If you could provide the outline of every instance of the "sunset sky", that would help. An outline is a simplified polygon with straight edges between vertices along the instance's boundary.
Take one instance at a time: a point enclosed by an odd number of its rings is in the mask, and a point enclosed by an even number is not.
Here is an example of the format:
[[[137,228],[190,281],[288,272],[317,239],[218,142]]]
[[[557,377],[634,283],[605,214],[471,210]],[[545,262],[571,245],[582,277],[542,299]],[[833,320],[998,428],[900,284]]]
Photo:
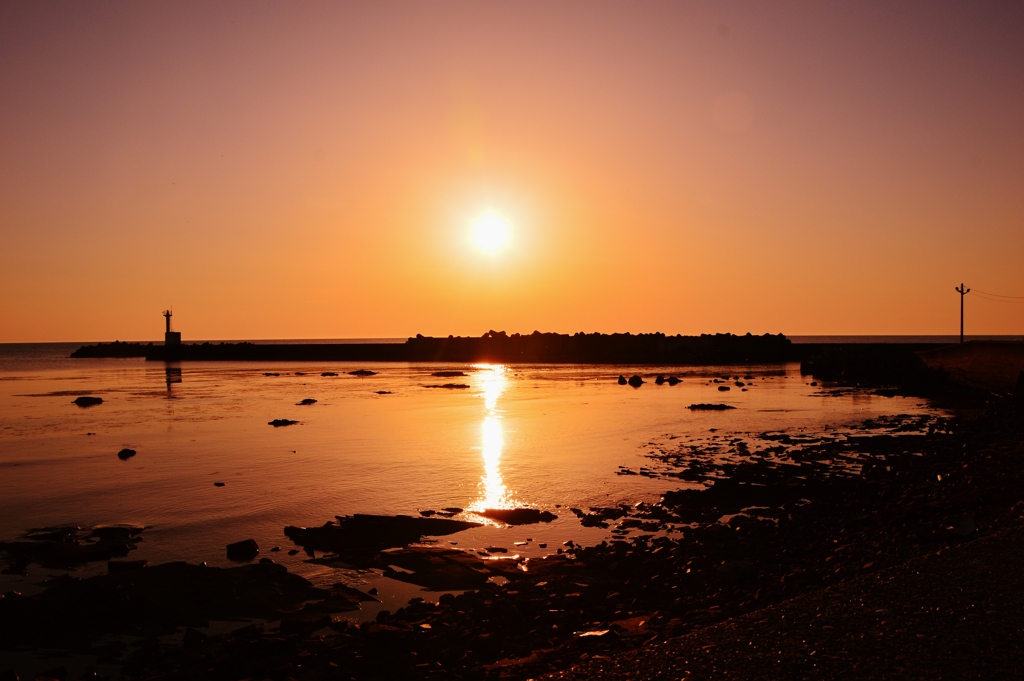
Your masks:
[[[159,338],[166,306],[186,339],[387,337],[541,331],[783,332],[789,334],[957,334],[960,284],[1004,296],[1024,296],[1024,3],[620,2],[374,2],[0,2],[0,342]],[[1003,303],[967,296],[967,333],[1024,335],[1024,304]]]

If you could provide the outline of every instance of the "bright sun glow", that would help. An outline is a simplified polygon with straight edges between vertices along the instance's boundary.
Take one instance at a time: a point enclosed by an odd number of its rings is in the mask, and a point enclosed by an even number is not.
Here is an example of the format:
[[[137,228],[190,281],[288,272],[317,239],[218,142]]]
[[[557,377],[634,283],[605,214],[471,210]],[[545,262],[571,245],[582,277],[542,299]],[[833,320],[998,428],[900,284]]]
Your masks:
[[[480,249],[488,253],[494,254],[502,250],[509,240],[509,222],[502,216],[493,212],[486,212],[473,222],[473,237],[476,244]]]

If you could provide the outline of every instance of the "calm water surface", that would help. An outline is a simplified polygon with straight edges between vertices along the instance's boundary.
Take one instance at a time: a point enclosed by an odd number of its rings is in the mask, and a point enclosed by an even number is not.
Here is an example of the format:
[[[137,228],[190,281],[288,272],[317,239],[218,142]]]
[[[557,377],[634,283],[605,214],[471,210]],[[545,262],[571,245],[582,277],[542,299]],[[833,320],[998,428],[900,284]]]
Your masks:
[[[74,345],[0,346],[0,538],[14,538],[29,528],[60,524],[134,523],[150,527],[133,558],[226,564],[224,545],[252,536],[265,556],[270,547],[294,548],[281,531],[286,524],[319,525],[337,515],[356,513],[415,514],[424,509],[531,506],[558,513],[557,522],[510,528],[493,524],[443,539],[468,549],[501,544],[523,555],[546,554],[569,538],[591,544],[607,537],[607,530],[581,527],[568,508],[657,500],[662,492],[686,483],[615,474],[621,465],[635,469],[649,464],[650,443],[675,436],[693,441],[716,428],[720,436],[784,430],[811,433],[854,424],[878,415],[929,411],[921,400],[852,393],[833,395],[800,376],[797,365],[675,368],[566,365],[459,366],[427,364],[265,363],[182,363],[172,366],[140,360],[66,360]],[[290,558],[282,551],[273,557],[314,581],[391,582],[372,573],[351,573],[305,562],[303,554]],[[749,389],[720,392],[711,378],[750,375]],[[696,402],[725,402],[738,408],[727,412],[692,412],[685,407]],[[651,376],[640,390],[616,384],[618,374]],[[103,405],[81,409],[71,402],[79,394],[103,397]],[[672,373],[684,379],[677,387],[652,383],[656,373]],[[437,378],[433,371],[463,369],[467,377]],[[267,422],[283,417],[299,424],[275,429]],[[139,454],[123,462],[115,454],[126,446]],[[467,390],[429,387],[453,382],[469,384]],[[367,368],[380,374],[362,378],[345,373]],[[43,573],[37,570],[28,577],[4,577],[29,584]],[[393,599],[407,598],[410,585],[399,585]],[[297,406],[303,398],[316,398],[316,405]],[[524,548],[512,545],[528,538],[534,540]]]

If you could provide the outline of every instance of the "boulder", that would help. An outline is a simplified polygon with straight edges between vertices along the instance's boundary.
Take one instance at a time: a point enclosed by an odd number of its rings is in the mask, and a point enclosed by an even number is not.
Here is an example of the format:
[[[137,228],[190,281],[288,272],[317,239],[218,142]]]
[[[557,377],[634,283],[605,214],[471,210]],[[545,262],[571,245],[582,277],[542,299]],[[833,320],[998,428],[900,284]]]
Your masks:
[[[627,380],[623,375],[619,375],[617,381],[619,385],[625,385],[627,384]]]
[[[253,538],[226,545],[227,555],[229,560],[240,562],[248,562],[257,556],[259,552],[257,544]]]
[[[98,397],[90,396],[80,396],[73,401],[73,403],[82,408],[98,405],[103,403],[103,399]]]
[[[628,379],[628,384],[633,387],[636,388],[640,387],[644,382],[642,378],[638,375],[635,374]]]
[[[552,513],[531,508],[520,507],[512,509],[486,509],[482,511],[473,511],[478,515],[510,525],[517,525],[532,524],[542,522],[550,522],[558,518]]]
[[[117,455],[119,459],[123,461],[135,456],[137,452],[133,449],[128,448],[124,448],[119,451]]]

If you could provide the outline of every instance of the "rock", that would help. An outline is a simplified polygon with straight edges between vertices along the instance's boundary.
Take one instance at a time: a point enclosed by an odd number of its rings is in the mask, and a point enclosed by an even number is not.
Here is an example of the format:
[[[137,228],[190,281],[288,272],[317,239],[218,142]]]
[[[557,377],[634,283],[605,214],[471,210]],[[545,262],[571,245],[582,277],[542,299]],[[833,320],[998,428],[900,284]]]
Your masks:
[[[68,677],[68,672],[66,668],[61,666],[40,673],[36,675],[36,681],[67,681]]]
[[[445,383],[447,384],[433,385],[427,385],[423,387],[430,388],[455,389],[467,389],[471,386],[467,384],[455,383]]]
[[[488,509],[481,511],[474,511],[475,514],[505,523],[509,525],[517,525],[532,524],[542,522],[550,522],[557,519],[557,515],[549,512],[536,509],[522,507],[513,509]]]
[[[509,549],[502,547],[491,546],[493,547],[486,547],[485,550],[489,553],[507,553]]]
[[[272,372],[266,372],[265,371],[264,376],[271,377],[281,376],[280,375],[280,373]]]
[[[322,372],[321,375],[323,377],[331,377],[338,376],[338,373],[334,372],[328,372],[330,371],[326,372]]]
[[[617,381],[619,385],[625,385],[628,383],[626,378],[622,375],[619,375]]]
[[[423,510],[418,512],[421,516],[428,517],[435,515],[437,512],[433,510]]]
[[[137,452],[133,449],[128,448],[124,448],[117,453],[118,458],[123,461],[135,456]]]
[[[688,409],[696,411],[722,411],[724,410],[735,409],[736,407],[729,405],[717,403],[718,404],[708,403],[696,403],[688,406]]]
[[[736,381],[735,384],[736,387],[740,387],[741,388],[745,386],[745,383],[742,381]]]
[[[671,387],[672,386],[676,385],[681,382],[681,379],[680,379],[675,376],[670,376],[667,380],[667,381]]]
[[[666,382],[666,378],[661,374],[660,374],[656,377],[655,382],[657,385],[661,385],[665,383]]]
[[[731,390],[730,386],[726,386],[722,385],[718,387],[719,392],[720,391],[727,391]]]
[[[463,512],[464,509],[463,509],[459,507],[444,507],[443,509],[444,511],[449,513],[456,514]]]
[[[227,545],[227,556],[229,560],[240,562],[248,562],[257,556],[259,552],[257,543],[252,539],[249,539]]]
[[[391,391],[381,390],[375,392],[377,393],[375,394],[382,395],[388,395],[393,393]]]
[[[82,408],[98,405],[103,403],[103,399],[98,397],[90,396],[80,396],[73,401],[73,403]]]
[[[270,549],[271,552],[280,552],[280,550],[281,550],[279,546],[275,546]]]
[[[267,423],[275,428],[279,427],[293,425],[299,422],[295,420],[285,419],[276,419]]]
[[[317,403],[317,400],[313,398],[306,398],[297,403],[298,406],[307,405],[311,405]]]
[[[214,486],[218,487],[222,487],[226,485],[225,484],[224,482],[213,482]]]
[[[431,376],[436,377],[463,377],[468,375],[461,371],[439,371],[431,374]]]
[[[112,574],[145,568],[149,566],[148,560],[133,560],[131,561],[109,561],[107,565],[108,567],[108,574]]]
[[[633,387],[636,388],[640,387],[644,382],[642,378],[638,375],[635,374],[628,379],[628,384]]]
[[[361,565],[370,563],[375,555],[385,549],[404,546],[420,541],[426,536],[445,536],[482,525],[478,523],[433,517],[389,516],[356,514],[352,516],[338,516],[335,522],[328,522],[322,526],[309,528],[289,526],[284,530],[286,536],[309,553],[316,550],[333,553],[348,562]]]
[[[360,376],[368,376],[377,375],[378,372],[362,369],[348,372],[349,375]]]

